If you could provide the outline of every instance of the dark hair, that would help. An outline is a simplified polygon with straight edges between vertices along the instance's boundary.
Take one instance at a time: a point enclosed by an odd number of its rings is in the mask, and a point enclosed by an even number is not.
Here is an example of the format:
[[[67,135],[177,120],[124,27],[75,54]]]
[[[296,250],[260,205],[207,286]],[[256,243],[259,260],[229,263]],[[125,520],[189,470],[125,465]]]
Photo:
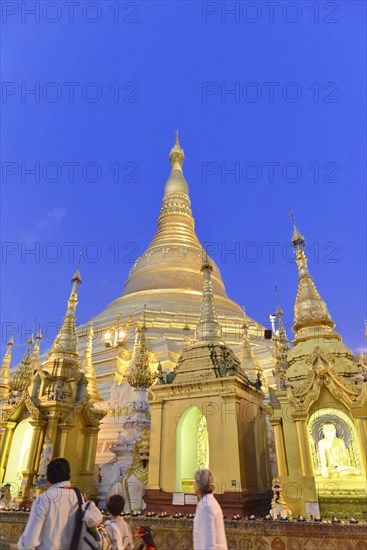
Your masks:
[[[106,506],[109,513],[113,516],[119,516],[122,512],[124,508],[125,502],[124,498],[119,494],[114,494],[109,498]]]
[[[49,462],[47,469],[47,474],[46,476],[48,481],[53,484],[64,481],[70,480],[70,465],[68,461],[64,458],[57,458]]]

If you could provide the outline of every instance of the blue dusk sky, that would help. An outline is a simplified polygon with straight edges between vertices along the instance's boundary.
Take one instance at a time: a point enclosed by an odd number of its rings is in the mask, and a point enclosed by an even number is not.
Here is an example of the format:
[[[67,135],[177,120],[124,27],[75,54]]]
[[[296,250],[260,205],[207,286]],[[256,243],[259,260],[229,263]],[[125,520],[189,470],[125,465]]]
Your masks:
[[[14,360],[21,359],[35,318],[41,326],[48,326],[41,350],[47,349],[56,332],[51,327],[62,320],[79,249],[83,249],[82,272],[83,279],[77,313],[78,323],[86,322],[121,294],[130,269],[153,237],[169,168],[168,153],[174,142],[174,129],[178,127],[186,158],[184,167],[200,242],[207,243],[221,271],[228,296],[240,303],[255,320],[267,324],[275,306],[274,288],[276,284],[290,337],[297,286],[297,270],[289,243],[293,231],[288,210],[293,209],[299,229],[306,238],[310,272],[346,344],[357,354],[364,349],[366,231],[365,150],[365,1],[293,2],[109,1],[79,2],[2,2],[2,70],[1,301],[2,355],[11,332],[15,332]]]

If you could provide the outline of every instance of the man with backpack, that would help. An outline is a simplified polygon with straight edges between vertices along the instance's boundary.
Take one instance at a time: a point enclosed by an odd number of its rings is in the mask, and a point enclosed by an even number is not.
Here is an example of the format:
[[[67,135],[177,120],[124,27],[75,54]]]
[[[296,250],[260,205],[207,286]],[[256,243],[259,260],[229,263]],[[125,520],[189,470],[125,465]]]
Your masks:
[[[64,550],[70,547],[75,527],[76,518],[78,507],[78,497],[70,482],[70,466],[68,461],[63,458],[56,458],[49,463],[47,467],[47,481],[52,485],[33,502],[29,518],[24,532],[20,538],[17,544],[12,545],[12,550]]]

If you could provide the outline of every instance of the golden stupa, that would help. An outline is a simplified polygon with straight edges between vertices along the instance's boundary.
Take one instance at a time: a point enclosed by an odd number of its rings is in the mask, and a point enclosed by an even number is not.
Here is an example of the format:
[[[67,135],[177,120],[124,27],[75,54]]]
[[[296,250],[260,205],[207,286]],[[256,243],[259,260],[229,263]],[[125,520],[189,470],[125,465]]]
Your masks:
[[[122,295],[111,303],[93,319],[93,363],[96,369],[98,383],[104,399],[109,399],[114,373],[120,384],[124,379],[133,349],[136,325],[145,310],[147,347],[153,363],[160,361],[164,369],[171,370],[175,367],[186,339],[193,338],[200,315],[202,291],[202,263],[205,252],[195,232],[195,223],[191,208],[188,185],[183,172],[184,152],[181,147],[176,132],[176,142],[169,155],[171,171],[164,189],[164,195],[155,235],[145,252],[138,258],[131,270]],[[223,328],[223,340],[232,347],[239,357],[243,335],[244,313],[242,308],[227,296],[220,272],[212,259],[212,283],[219,321]],[[250,338],[264,373],[270,376],[274,364],[272,344],[264,340],[264,328],[246,315]],[[79,327],[78,332],[81,350],[86,343],[89,323]],[[112,341],[106,348],[106,339],[112,334]]]

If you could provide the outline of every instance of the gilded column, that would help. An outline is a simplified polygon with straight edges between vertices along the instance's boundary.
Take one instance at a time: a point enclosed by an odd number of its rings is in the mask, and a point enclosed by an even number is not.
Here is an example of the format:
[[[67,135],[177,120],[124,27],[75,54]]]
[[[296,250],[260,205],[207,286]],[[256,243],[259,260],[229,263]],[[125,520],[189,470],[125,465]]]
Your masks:
[[[69,424],[59,424],[58,428],[59,430],[59,443],[58,454],[61,458],[66,456],[66,448],[68,437],[69,432],[72,428],[73,426]]]
[[[312,461],[307,431],[306,422],[304,419],[296,419],[295,422],[297,437],[299,452],[300,462],[302,475],[307,476],[312,476],[313,474]]]
[[[160,488],[160,472],[161,450],[161,433],[162,427],[163,405],[162,401],[151,402],[151,421],[150,454],[148,480],[148,488],[159,490]]]
[[[16,422],[11,422],[9,421],[3,424],[5,431],[3,434],[0,447],[0,482],[2,482],[4,478],[5,473],[12,440],[15,426],[16,428]]]
[[[91,426],[84,429],[83,432],[85,434],[84,451],[83,470],[82,474],[89,474],[94,473],[94,465],[96,452],[97,440],[97,436],[99,431],[99,427]]]
[[[357,418],[356,421],[357,432],[359,437],[360,447],[361,458],[363,462],[365,473],[367,473],[367,418]]]
[[[36,466],[37,456],[37,452],[39,448],[39,443],[42,436],[42,429],[46,422],[41,422],[37,420],[30,420],[29,422],[33,428],[26,468],[22,473],[23,478],[24,490],[23,499],[27,497],[27,493],[29,489],[33,482],[33,479],[37,472]]]
[[[56,443],[57,434],[58,428],[58,424],[59,420],[57,415],[57,411],[53,410],[51,411],[50,412],[50,416],[48,419],[46,431],[46,435],[49,439],[52,444],[55,445]]]
[[[276,456],[278,475],[283,476],[288,475],[288,471],[284,440],[283,428],[281,419],[275,419],[271,421],[274,432],[274,442],[275,446]]]

